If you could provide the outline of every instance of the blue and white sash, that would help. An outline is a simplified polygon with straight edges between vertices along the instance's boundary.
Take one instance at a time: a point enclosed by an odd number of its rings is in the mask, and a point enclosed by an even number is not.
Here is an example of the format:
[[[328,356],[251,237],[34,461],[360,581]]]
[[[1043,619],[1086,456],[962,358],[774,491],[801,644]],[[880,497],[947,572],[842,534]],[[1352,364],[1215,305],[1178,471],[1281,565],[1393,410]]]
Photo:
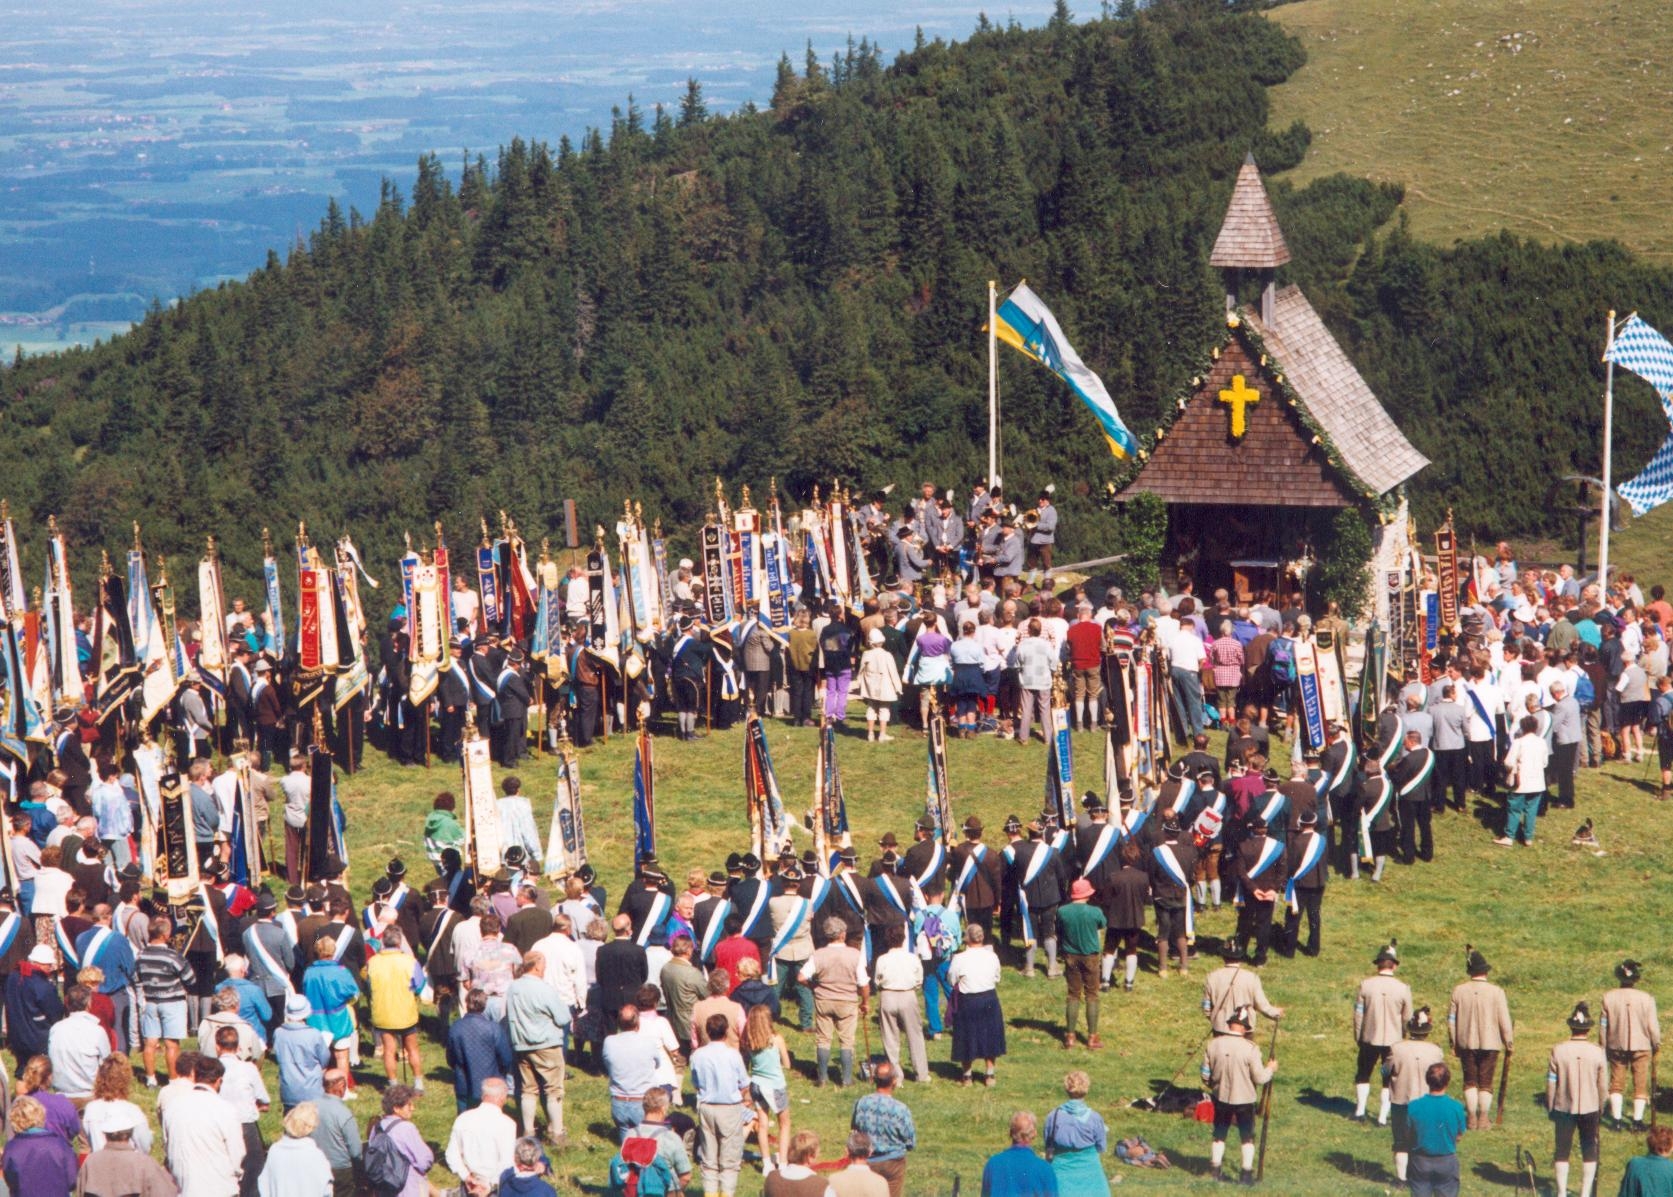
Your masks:
[[[1362,807],[1360,814],[1360,851],[1362,859],[1371,860],[1374,855],[1371,837],[1373,823],[1384,814],[1393,800],[1394,794],[1393,787],[1386,777],[1379,777],[1374,780],[1379,789],[1379,796],[1374,802]]]
[[[1296,893],[1296,880],[1316,866],[1323,857],[1326,846],[1325,838],[1316,831],[1310,830],[1304,833],[1305,840],[1294,874],[1288,881],[1285,888],[1285,900],[1292,912],[1299,913],[1300,908]]]
[[[746,913],[741,934],[748,938],[752,938],[752,932],[767,909],[770,897],[770,886],[765,879],[759,879],[755,897],[748,912]]]
[[[921,893],[922,888],[933,880],[943,875],[946,861],[945,848],[940,840],[936,838],[933,842],[933,850],[931,856],[924,869],[912,879],[914,888]]]
[[[1082,871],[1082,876],[1088,878],[1101,866],[1122,837],[1122,830],[1118,825],[1106,823],[1101,829]]]
[[[81,967],[81,960],[79,954],[75,951],[73,943],[64,930],[62,918],[54,918],[54,935],[61,954],[66,961],[73,967],[68,971],[73,973]]]
[[[250,927],[245,934],[245,942],[253,955],[259,959],[263,968],[273,977],[282,981],[287,997],[295,992],[289,974],[273,956],[260,937],[259,929],[262,924],[258,922]]]
[[[910,920],[911,910],[905,899],[903,899],[897,887],[892,883],[890,875],[881,875],[875,879],[877,889],[892,906]]]
[[[1122,839],[1133,839],[1149,816],[1149,809],[1136,806],[1128,812],[1122,821],[1120,835]]]
[[[988,852],[986,843],[977,843],[974,848],[966,857],[954,886],[954,897],[960,898],[979,870]]]
[[[1261,817],[1270,830],[1278,820],[1282,818],[1288,808],[1289,799],[1282,791],[1274,790],[1262,809]]]
[[[1489,732],[1490,741],[1496,745],[1497,739],[1497,726],[1496,721],[1488,712],[1480,696],[1473,686],[1465,686],[1476,714],[1485,724]]]
[[[723,936],[724,926],[733,906],[729,898],[717,898],[714,904],[714,910],[705,928],[699,954],[700,962],[707,964],[712,961],[715,949]]]
[[[294,911],[287,909],[275,915],[274,921],[284,932],[288,942],[294,950],[298,946],[299,938]]]
[[[4,956],[11,948],[22,926],[22,916],[14,911],[6,915],[4,921],[0,923],[0,957]]]
[[[1208,844],[1223,842],[1224,820],[1228,799],[1227,793],[1211,790],[1215,795],[1213,802],[1200,811],[1194,820],[1191,829],[1194,834],[1204,835]],[[1215,817],[1212,823],[1212,835],[1209,825],[1203,823],[1204,816],[1211,812]]]
[[[224,951],[221,940],[219,925],[210,899],[208,886],[200,881],[198,888],[202,904],[202,920],[199,926],[207,928],[211,939],[217,963],[224,963]]]
[[[817,875],[813,881],[812,895],[805,898],[795,894],[796,905],[782,927],[776,933],[770,946],[768,960],[768,980],[777,983],[776,959],[779,955],[799,933],[814,910],[818,909],[829,890],[829,879]]]
[[[1053,847],[1042,841],[1037,841],[1018,888],[1018,908],[1022,921],[1025,946],[1032,947],[1036,941],[1027,888],[1040,874],[1054,853]]]
[[[1194,903],[1191,883],[1176,855],[1172,847],[1164,843],[1153,848],[1153,857],[1170,879],[1183,890],[1185,901],[1185,922],[1187,941],[1194,940]],[[1165,944],[1162,949],[1165,955]]]
[[[344,955],[353,936],[353,928],[345,923],[342,932],[336,937],[332,957],[333,961],[340,964]]]
[[[633,941],[642,947],[647,946],[651,937],[665,922],[673,906],[672,900],[666,893],[659,891],[654,895],[652,904]]]
[[[1250,878],[1258,877],[1268,870],[1285,848],[1284,842],[1267,836],[1253,868],[1249,870]],[[1241,905],[1246,899],[1242,891],[1242,878],[1240,875],[1235,903]],[[1252,898],[1253,894],[1247,895]]]

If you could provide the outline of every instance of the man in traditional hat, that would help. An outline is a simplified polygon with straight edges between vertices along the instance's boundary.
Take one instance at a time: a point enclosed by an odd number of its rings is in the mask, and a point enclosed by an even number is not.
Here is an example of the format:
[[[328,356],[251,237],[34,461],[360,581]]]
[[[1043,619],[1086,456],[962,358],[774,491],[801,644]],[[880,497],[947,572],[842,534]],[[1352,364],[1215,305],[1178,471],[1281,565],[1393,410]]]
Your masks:
[[[1409,986],[1395,977],[1398,961],[1396,943],[1390,942],[1379,950],[1374,960],[1376,973],[1360,983],[1354,1007],[1354,1036],[1358,1049],[1355,1080],[1356,1098],[1354,1121],[1365,1121],[1372,1074],[1386,1064],[1392,1046],[1401,1041],[1403,1031],[1412,1016],[1412,994]],[[1387,1125],[1390,1114],[1391,1090],[1385,1083],[1382,1090],[1378,1125]]]
[[[904,854],[898,871],[911,882],[920,885],[928,881],[926,873],[934,861],[939,845],[936,822],[926,813],[916,821],[913,831],[913,842]]]
[[[1429,862],[1433,858],[1433,842],[1431,822],[1432,806],[1430,794],[1430,780],[1435,768],[1435,752],[1423,744],[1420,731],[1409,730],[1404,733],[1404,754],[1389,767],[1386,780],[1394,787],[1398,813],[1401,857],[1404,863],[1410,865],[1417,857]]]
[[[1268,837],[1265,821],[1257,812],[1251,812],[1253,817],[1246,822],[1246,835],[1238,846],[1235,869],[1240,904],[1237,937],[1246,947],[1252,940],[1254,948],[1250,963],[1257,967],[1264,965],[1267,959],[1272,933],[1272,914],[1277,899],[1285,890],[1288,879],[1283,843]]]
[[[1407,1179],[1410,1153],[1415,1149],[1415,1136],[1407,1115],[1409,1104],[1427,1092],[1426,1075],[1431,1065],[1445,1065],[1440,1047],[1428,1040],[1433,1026],[1429,1007],[1417,1008],[1406,1022],[1407,1037],[1392,1045],[1381,1066],[1384,1091],[1389,1097],[1393,1132],[1393,1148],[1397,1179],[1403,1182]]]
[[[1258,974],[1243,966],[1243,950],[1236,940],[1229,937],[1222,942],[1223,966],[1209,973],[1205,979],[1201,1006],[1205,1017],[1210,1018],[1211,1030],[1218,1035],[1226,1033],[1231,1012],[1244,1005],[1275,1021],[1281,1019],[1284,1009],[1269,1002]]]
[[[761,876],[762,861],[752,852],[744,855],[739,862],[743,877],[733,884],[731,892],[731,914],[741,920],[741,933],[755,945],[760,960],[765,964],[769,960],[773,933],[769,907],[772,894],[770,883]]]
[[[257,894],[254,920],[243,932],[242,945],[250,963],[250,980],[260,988],[271,1012],[264,1027],[268,1041],[283,1019],[284,998],[292,989],[291,976],[297,967],[294,947],[285,929],[276,920],[278,903],[270,892],[264,889]]]
[[[1159,831],[1160,841],[1146,855],[1147,874],[1155,910],[1158,976],[1165,978],[1168,974],[1168,961],[1170,949],[1176,957],[1180,976],[1188,976],[1189,944],[1193,936],[1192,922],[1189,911],[1192,900],[1190,885],[1196,862],[1196,847],[1184,839],[1180,822],[1172,811],[1162,818]]]
[[[1500,1051],[1509,1053],[1513,1045],[1514,1031],[1504,991],[1486,979],[1491,967],[1479,951],[1471,948],[1466,961],[1467,980],[1454,988],[1449,1005],[1448,1025],[1451,1044],[1460,1061],[1463,1076],[1468,1129],[1486,1129],[1494,1098],[1493,1085]]]
[[[453,930],[465,917],[449,906],[447,884],[441,877],[428,882],[425,889],[430,901],[430,907],[419,920],[420,936],[418,941],[425,949],[425,972],[436,1001],[438,1011],[445,1024],[456,1002],[458,975],[458,962],[453,943]]]
[[[1651,1057],[1659,1051],[1660,1034],[1657,1004],[1653,996],[1637,987],[1642,975],[1642,964],[1628,958],[1617,965],[1614,971],[1620,985],[1604,994],[1602,1001],[1602,1041],[1609,1059],[1609,1097],[1610,1115],[1614,1129],[1623,1129],[1623,1088],[1629,1070],[1634,1084],[1633,1109],[1633,1129],[1644,1130],[1644,1113],[1650,1097],[1649,1074]]]
[[[963,822],[964,841],[952,848],[950,870],[954,903],[962,899],[966,925],[981,926],[986,936],[991,936],[996,909],[999,905],[1004,888],[1005,869],[1000,853],[991,850],[983,841],[983,823],[973,814]]]
[[[1602,1111],[1608,1095],[1608,1063],[1604,1049],[1589,1040],[1594,1025],[1587,1002],[1579,1002],[1569,1016],[1570,1038],[1551,1049],[1546,1078],[1546,1105],[1551,1114],[1555,1130],[1554,1189],[1558,1197],[1566,1197],[1570,1156],[1576,1129],[1581,1139],[1582,1163],[1581,1197],[1593,1197],[1599,1154],[1599,1134]]]
[[[1291,878],[1286,885],[1287,898],[1283,936],[1285,953],[1292,956],[1298,950],[1301,922],[1304,915],[1308,924],[1308,942],[1300,951],[1315,958],[1320,950],[1322,902],[1329,872],[1327,836],[1319,830],[1317,812],[1307,811],[1299,820],[1297,832],[1287,847],[1287,870]]]
[[[1027,824],[1027,840],[1014,839],[1003,852],[1008,868],[1007,887],[1013,894],[1022,925],[1025,953],[1023,977],[1033,977],[1039,941],[1043,941],[1047,958],[1047,976],[1053,978],[1062,975],[1057,957],[1058,947],[1055,916],[1069,883],[1068,870],[1061,857],[1044,839],[1043,823],[1036,819]]]
[[[1074,881],[1069,888],[1069,902],[1058,909],[1056,917],[1057,936],[1063,948],[1067,981],[1064,1048],[1069,1049],[1076,1047],[1076,1030],[1081,1004],[1086,1006],[1087,1048],[1097,1050],[1103,1046],[1098,1032],[1100,997],[1100,963],[1107,920],[1103,911],[1091,902],[1096,893],[1094,885],[1083,877]]]
[[[1224,1179],[1223,1166],[1227,1134],[1235,1121],[1240,1137],[1240,1182],[1246,1186],[1254,1183],[1255,1149],[1255,1111],[1261,1088],[1273,1079],[1277,1066],[1276,1058],[1263,1064],[1260,1052],[1251,1037],[1254,1014],[1248,1005],[1240,1005],[1226,1012],[1225,1029],[1218,1031],[1209,1039],[1201,1069],[1202,1080],[1211,1090],[1213,1102],[1213,1138],[1211,1150],[1211,1178],[1217,1182]]]
[[[769,900],[769,913],[773,928],[772,965],[777,971],[779,994],[782,1002],[794,997],[798,1005],[800,1029],[806,1032],[813,1028],[813,997],[811,989],[800,981],[801,969],[814,950],[813,925],[822,917],[821,908],[829,901],[829,887],[818,885],[818,864],[816,855],[809,849],[799,862],[793,855],[780,867],[778,878],[786,887]]]
[[[914,900],[911,881],[901,873],[893,833],[888,833],[880,842],[883,853],[879,861],[874,862],[871,875],[861,887],[865,909],[865,921],[871,937],[873,952],[881,951],[884,933],[890,927],[905,927],[908,923]]]
[[[440,671],[437,686],[440,736],[439,755],[443,761],[458,763],[461,759],[462,741],[467,709],[471,702],[470,680],[464,666],[464,643],[457,635],[449,639],[449,662]]]
[[[632,939],[646,947],[665,947],[668,940],[668,920],[674,909],[674,899],[670,891],[671,885],[655,860],[641,864],[637,881],[624,892],[619,912],[628,915],[632,923]]]

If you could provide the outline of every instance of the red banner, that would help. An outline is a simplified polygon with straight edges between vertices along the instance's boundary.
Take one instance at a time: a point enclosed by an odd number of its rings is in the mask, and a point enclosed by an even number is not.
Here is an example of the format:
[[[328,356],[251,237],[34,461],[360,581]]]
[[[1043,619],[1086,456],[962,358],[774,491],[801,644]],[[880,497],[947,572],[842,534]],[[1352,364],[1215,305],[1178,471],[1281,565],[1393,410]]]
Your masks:
[[[441,637],[442,661],[448,660],[448,643],[456,634],[451,606],[451,583],[448,559],[448,551],[445,546],[438,545],[433,554],[433,561],[436,572],[440,611],[442,623]]]
[[[314,569],[304,568],[299,571],[299,663],[302,670],[315,670],[321,667],[319,591],[317,573]]]

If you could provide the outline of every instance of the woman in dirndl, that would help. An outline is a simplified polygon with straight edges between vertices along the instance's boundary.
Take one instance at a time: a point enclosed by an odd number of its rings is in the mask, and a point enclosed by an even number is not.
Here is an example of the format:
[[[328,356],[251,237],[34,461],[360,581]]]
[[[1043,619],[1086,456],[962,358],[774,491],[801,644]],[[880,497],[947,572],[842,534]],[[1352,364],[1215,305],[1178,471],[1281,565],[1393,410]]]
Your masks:
[[[1006,1053],[1004,1018],[997,992],[1001,969],[998,957],[980,926],[972,925],[965,929],[965,948],[953,956],[947,976],[953,995],[953,1057],[962,1067],[961,1085],[972,1086],[974,1061],[983,1060],[986,1066],[985,1084],[991,1088],[996,1082],[996,1060]]]

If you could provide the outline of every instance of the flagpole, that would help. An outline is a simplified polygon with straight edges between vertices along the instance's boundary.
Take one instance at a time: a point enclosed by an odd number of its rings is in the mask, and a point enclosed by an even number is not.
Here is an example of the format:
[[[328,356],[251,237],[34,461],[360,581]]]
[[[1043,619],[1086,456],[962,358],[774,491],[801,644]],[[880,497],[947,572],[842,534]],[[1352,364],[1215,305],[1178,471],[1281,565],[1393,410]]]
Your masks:
[[[1606,378],[1604,405],[1602,476],[1602,512],[1600,529],[1599,564],[1600,600],[1607,601],[1608,586],[1609,547],[1612,511],[1612,392],[1613,370],[1612,350],[1615,334],[1615,311],[1608,311],[1605,352]]]
[[[988,483],[990,488],[999,485],[997,454],[997,424],[998,418],[996,332],[996,282],[989,279],[988,286],[988,390],[989,420],[988,443]]]

